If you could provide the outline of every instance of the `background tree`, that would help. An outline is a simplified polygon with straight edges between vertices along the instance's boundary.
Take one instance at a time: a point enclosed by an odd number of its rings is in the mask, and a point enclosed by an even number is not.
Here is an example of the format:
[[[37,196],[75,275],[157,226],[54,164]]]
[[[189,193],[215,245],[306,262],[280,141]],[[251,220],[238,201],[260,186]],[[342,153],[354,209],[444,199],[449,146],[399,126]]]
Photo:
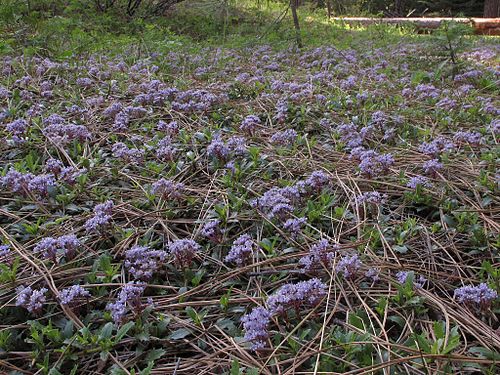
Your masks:
[[[483,16],[489,18],[495,18],[500,16],[500,0],[485,0],[484,5],[484,9]]]

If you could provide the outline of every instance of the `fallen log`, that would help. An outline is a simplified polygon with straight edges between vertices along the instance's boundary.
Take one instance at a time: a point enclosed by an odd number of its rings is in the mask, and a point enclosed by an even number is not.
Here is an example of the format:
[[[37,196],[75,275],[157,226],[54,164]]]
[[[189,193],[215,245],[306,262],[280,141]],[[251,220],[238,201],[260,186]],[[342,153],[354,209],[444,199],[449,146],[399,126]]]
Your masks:
[[[355,17],[331,17],[332,20],[346,23],[352,25],[390,24],[399,25],[413,25],[418,30],[431,30],[439,28],[442,23],[448,21],[452,21],[460,23],[468,24],[472,26],[476,34],[487,35],[500,35],[500,18],[443,18],[439,17],[427,18],[408,17],[392,18]]]

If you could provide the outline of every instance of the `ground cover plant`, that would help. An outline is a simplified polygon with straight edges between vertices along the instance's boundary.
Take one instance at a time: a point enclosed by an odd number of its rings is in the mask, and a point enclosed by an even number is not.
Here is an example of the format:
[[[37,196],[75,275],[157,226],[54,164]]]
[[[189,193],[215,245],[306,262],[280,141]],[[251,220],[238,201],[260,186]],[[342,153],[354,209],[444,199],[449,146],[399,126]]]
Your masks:
[[[302,50],[287,42],[273,47],[264,39],[247,46],[236,43],[216,48],[212,41],[186,46],[186,36],[172,36],[174,47],[166,49],[156,43],[137,44],[121,35],[113,35],[120,49],[75,49],[62,55],[38,48],[31,38],[9,39],[0,61],[0,370],[11,374],[332,374],[409,373],[413,374],[498,373],[499,349],[499,171],[498,47],[486,39],[472,39],[453,31],[453,24],[433,36],[405,36],[397,43],[398,29],[343,30],[343,44],[321,39],[323,25],[308,37],[305,27]],[[162,34],[151,25],[143,26],[155,35]]]

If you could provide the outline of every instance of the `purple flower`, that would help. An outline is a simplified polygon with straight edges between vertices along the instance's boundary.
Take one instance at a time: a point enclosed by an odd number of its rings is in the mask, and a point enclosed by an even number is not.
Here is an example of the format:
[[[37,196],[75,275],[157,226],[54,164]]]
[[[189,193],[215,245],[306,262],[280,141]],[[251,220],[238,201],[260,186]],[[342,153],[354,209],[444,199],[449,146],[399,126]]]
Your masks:
[[[303,272],[315,272],[324,266],[328,268],[330,267],[336,252],[338,249],[338,245],[330,246],[329,241],[324,238],[310,248],[309,254],[303,257],[299,261],[299,265],[303,267]]]
[[[29,192],[28,184],[32,180],[34,176],[30,173],[24,174],[15,170],[12,167],[6,174],[6,175],[0,178],[0,182],[3,186],[8,188],[14,193],[19,193],[24,195]]]
[[[85,226],[87,232],[94,231],[98,230],[109,224],[112,217],[112,210],[114,206],[113,201],[109,200],[101,204],[96,205],[94,209],[94,216],[87,220],[84,226]]]
[[[176,263],[181,266],[189,266],[196,253],[201,249],[200,245],[193,240],[189,239],[182,239],[171,242],[168,246],[170,255],[174,256]]]
[[[153,194],[160,197],[164,199],[181,199],[184,188],[184,186],[182,183],[178,183],[163,178],[152,184],[152,190],[151,190]]]
[[[28,190],[33,193],[37,194],[41,196],[47,196],[49,189],[55,187],[56,182],[54,176],[51,174],[41,175],[35,176],[29,181],[28,186]]]
[[[166,137],[161,140],[158,143],[156,154],[157,158],[163,161],[173,161],[177,150],[176,148],[172,146],[170,137]]]
[[[269,297],[267,302],[269,307],[269,311],[273,314],[282,314],[293,307],[297,312],[302,305],[310,306],[314,306],[318,304],[326,294],[326,285],[316,278],[314,278],[307,281],[302,281],[295,284],[286,284]]]
[[[219,136],[215,136],[207,148],[207,153],[209,157],[213,157],[223,161],[228,159],[226,158],[228,158],[231,151],[229,147],[225,144]]]
[[[125,252],[126,259],[124,265],[135,279],[143,280],[147,280],[151,279],[153,275],[159,268],[166,258],[167,254],[164,250],[153,250],[146,246],[135,246]]]
[[[145,152],[144,150],[135,148],[130,148],[122,142],[118,142],[113,145],[112,149],[113,155],[117,158],[119,158],[132,163],[141,163],[143,160]]]
[[[291,214],[294,209],[293,204],[296,199],[301,195],[296,187],[287,187],[285,188],[273,188],[264,193],[261,197],[251,201],[250,203],[252,207],[255,207],[261,210],[270,218],[278,217],[281,220],[285,220]]]
[[[232,246],[228,254],[224,260],[229,263],[231,262],[241,267],[242,266],[247,263],[252,256],[254,251],[254,243],[251,237],[247,234],[243,234],[234,241]]]
[[[61,304],[66,305],[74,305],[80,303],[84,299],[88,299],[90,296],[90,292],[86,290],[79,285],[74,285],[64,289],[60,291],[59,297]]]
[[[455,144],[451,141],[441,136],[439,136],[430,143],[424,142],[419,146],[419,151],[427,155],[436,156],[444,152],[449,152],[455,150]]]
[[[371,279],[372,282],[377,282],[380,278],[379,276],[380,270],[375,268],[369,268],[365,273],[365,277],[369,279]]]
[[[336,267],[336,272],[341,274],[347,279],[352,279],[356,277],[362,265],[362,263],[357,254],[351,256],[347,256],[342,257]]]
[[[303,217],[301,218],[291,218],[287,220],[286,221],[283,226],[284,230],[290,233],[292,238],[297,238],[301,232],[303,226],[307,223],[307,219]]]
[[[4,263],[5,264],[11,264],[11,260],[9,259],[11,255],[11,250],[9,245],[0,245],[0,264]]]
[[[413,285],[417,288],[422,288],[425,283],[426,281],[427,283],[427,279],[420,275],[418,279],[416,279],[414,274],[413,271],[399,271],[396,275],[397,280],[401,285],[405,284],[409,276],[412,275],[413,277]]]
[[[425,187],[429,188],[432,187],[432,184],[427,177],[418,175],[418,176],[411,177],[407,183],[406,186],[410,188],[415,189],[419,186]]]
[[[76,125],[72,124],[66,125],[62,123],[54,123],[49,125],[43,129],[43,133],[46,137],[50,139],[55,143],[66,144],[75,140],[82,142],[88,140],[91,136],[91,134],[85,126],[81,125]]]
[[[202,228],[200,232],[202,236],[207,238],[211,241],[215,243],[219,243],[221,241],[222,233],[223,233],[219,226],[220,226],[220,220],[214,220],[207,222]]]
[[[360,196],[356,197],[356,203],[360,205],[360,204],[367,203],[375,205],[381,205],[385,203],[388,197],[387,194],[382,194],[376,191],[372,191],[370,192],[366,192],[361,194]]]
[[[359,168],[361,173],[366,175],[371,178],[387,172],[394,163],[394,157],[390,154],[379,154],[372,150],[362,150],[354,149],[351,152],[351,156],[359,158]]]
[[[109,118],[114,118],[118,113],[122,111],[123,107],[123,105],[119,102],[114,102],[103,111],[103,116]]]
[[[135,314],[139,314],[145,308],[141,302],[141,298],[146,287],[138,282],[127,282],[119,293],[118,297],[114,303],[109,303],[105,308],[111,312],[112,318],[116,324],[122,324],[129,312],[133,312]]]
[[[329,184],[331,180],[330,176],[328,175],[324,172],[320,170],[319,170],[311,173],[311,174],[304,182],[304,187],[305,187],[312,190],[317,192],[321,191],[321,189]]]
[[[458,302],[464,304],[473,306],[485,310],[489,308],[494,300],[498,298],[498,295],[496,291],[488,287],[486,283],[482,283],[477,286],[466,286],[455,289],[454,295]]]
[[[38,242],[34,249],[34,253],[42,253],[43,258],[49,259],[55,262],[56,260],[58,250],[62,251],[62,252],[67,259],[72,259],[76,254],[77,249],[82,245],[75,235],[64,235],[57,238],[49,237],[44,238]]]
[[[31,313],[36,314],[40,313],[43,306],[46,301],[45,295],[48,291],[45,287],[38,290],[28,287],[20,286],[15,290],[18,294],[16,301],[16,306],[20,306],[25,308]]]
[[[93,84],[93,80],[87,77],[83,77],[81,78],[77,78],[76,83],[79,86],[83,88],[87,88],[92,86]]]
[[[268,310],[263,307],[257,307],[252,309],[251,313],[244,315],[241,319],[245,333],[244,339],[251,343],[251,349],[255,351],[265,348],[267,344],[266,342],[269,337],[268,326],[270,322],[272,315]]]
[[[443,164],[436,159],[432,159],[425,162],[424,163],[422,167],[425,173],[431,175],[431,176],[435,176],[437,172],[441,170],[443,168]]]
[[[293,144],[297,138],[298,135],[296,131],[292,129],[286,129],[288,130],[276,132],[272,137],[271,136],[270,142],[274,144],[285,146]]]
[[[167,135],[172,136],[176,135],[179,131],[179,126],[177,122],[178,121],[172,121],[168,123],[165,122],[160,120],[157,125],[157,129],[160,131],[167,133]]]
[[[478,145],[482,143],[482,138],[481,134],[477,132],[463,131],[457,131],[454,136],[453,140],[458,143],[467,143],[475,145]]]
[[[249,134],[254,134],[255,130],[261,125],[261,121],[259,117],[254,115],[248,115],[243,119],[239,128],[241,130]]]
[[[13,135],[13,138],[15,142],[20,142],[22,141],[21,137],[25,134],[28,128],[28,123],[23,119],[18,119],[6,125],[6,130]]]

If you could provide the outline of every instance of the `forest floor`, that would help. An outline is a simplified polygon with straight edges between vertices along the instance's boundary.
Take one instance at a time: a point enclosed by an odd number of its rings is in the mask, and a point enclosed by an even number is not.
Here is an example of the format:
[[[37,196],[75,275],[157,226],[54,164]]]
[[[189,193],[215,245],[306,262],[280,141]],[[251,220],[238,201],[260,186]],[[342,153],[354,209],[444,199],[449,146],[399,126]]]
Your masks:
[[[498,49],[494,39],[471,37],[454,24],[430,36],[411,36],[394,27],[352,28],[332,24],[329,39],[322,23],[303,17],[305,47],[299,51],[293,44],[293,31],[257,26],[264,38],[253,40],[238,25],[239,34],[228,31],[222,40],[195,38],[201,31],[191,24],[191,34],[176,34],[154,24],[136,24],[145,33],[110,35],[85,32],[85,24],[62,17],[51,22],[68,24],[72,32],[51,31],[48,19],[38,25],[3,23],[0,70],[0,371],[16,374],[331,374],[406,373],[419,374],[498,373],[500,273],[498,251],[500,247]]]

